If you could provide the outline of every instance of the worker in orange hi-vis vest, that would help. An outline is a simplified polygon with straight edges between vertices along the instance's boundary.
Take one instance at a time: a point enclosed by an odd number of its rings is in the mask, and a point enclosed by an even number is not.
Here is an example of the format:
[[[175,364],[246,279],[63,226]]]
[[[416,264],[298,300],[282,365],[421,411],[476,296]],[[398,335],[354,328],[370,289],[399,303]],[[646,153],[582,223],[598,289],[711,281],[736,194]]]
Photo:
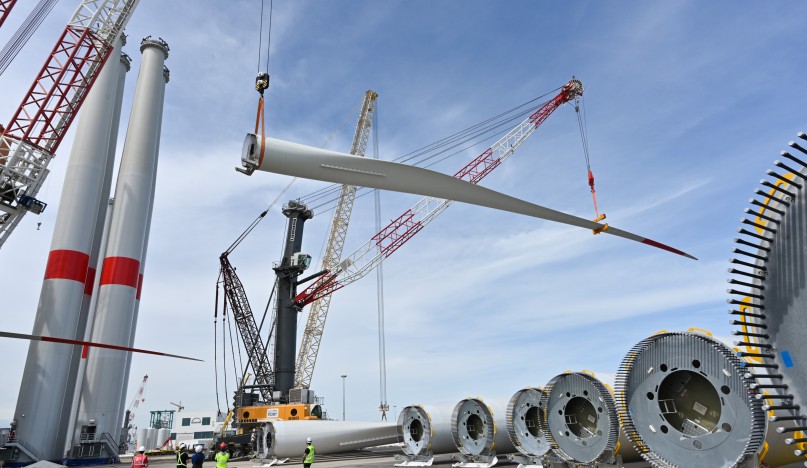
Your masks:
[[[140,446],[137,453],[133,456],[132,461],[132,468],[148,468],[149,462],[148,458],[145,454],[145,446]]]

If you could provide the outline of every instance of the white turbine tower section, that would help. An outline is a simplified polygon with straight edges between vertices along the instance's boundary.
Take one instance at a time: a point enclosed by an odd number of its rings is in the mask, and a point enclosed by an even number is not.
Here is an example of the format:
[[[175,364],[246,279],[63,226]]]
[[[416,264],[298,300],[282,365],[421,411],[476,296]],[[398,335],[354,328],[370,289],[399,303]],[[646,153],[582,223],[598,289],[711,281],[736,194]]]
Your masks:
[[[120,66],[109,66],[102,71],[95,86],[86,99],[85,110],[78,123],[78,128],[69,160],[34,327],[32,334],[83,340],[87,320],[87,310],[83,305],[91,292],[95,269],[90,268],[94,244],[96,220],[99,216],[100,200],[107,201],[109,187],[105,180],[107,169],[115,163],[109,152],[110,141],[119,121],[119,116],[116,112]],[[41,459],[60,459],[63,455],[64,442],[71,413],[80,348],[66,348],[60,344],[35,341],[30,344],[15,415],[17,443],[25,455],[35,461]],[[117,40],[113,55],[120,56],[121,41]]]
[[[619,415],[627,434],[643,458],[656,468],[756,467],[764,461],[764,466],[789,466],[800,458],[786,441],[795,431],[787,425],[800,419],[797,415],[786,417],[772,415],[778,406],[789,406],[788,398],[778,392],[780,385],[763,383],[776,376],[767,373],[754,360],[737,357],[738,352],[700,330],[693,329],[688,332],[665,332],[654,335],[636,344],[622,361],[616,379],[616,390]],[[766,411],[770,417],[770,426],[766,422]]]
[[[409,405],[402,410],[398,418],[397,425],[398,438],[402,445],[403,455],[399,458],[404,460],[394,466],[431,466],[434,460],[434,455],[457,452],[451,433],[451,418],[453,411],[453,406],[439,406]]]
[[[147,236],[154,177],[157,165],[161,117],[165,90],[164,63],[169,51],[166,42],[148,37],[141,42],[142,60],[115,193],[115,211],[111,222],[107,248],[104,259],[92,336],[94,341],[121,346],[128,346],[135,326],[133,322],[145,242]],[[117,455],[121,427],[120,414],[128,354],[116,351],[96,348],[89,351],[77,423],[84,428],[93,427],[96,438],[114,459]]]
[[[114,166],[123,96],[126,75],[130,69],[131,61],[127,54],[119,54],[119,61],[115,64],[118,68],[118,78],[114,108],[114,117],[107,150],[108,157],[104,175],[104,184],[101,192],[102,196],[97,202],[98,206],[98,212],[94,229],[93,241],[81,314],[86,318],[84,325],[77,334],[76,340],[90,341],[96,305],[98,294],[92,294],[98,290],[101,276],[97,274],[101,269],[100,257],[105,250],[110,218],[113,204],[109,197],[114,173]],[[86,364],[86,347],[74,347],[71,365],[77,370],[71,374],[73,393],[68,415],[66,419],[66,429],[60,437],[65,443],[65,449],[70,457],[69,450],[79,441],[74,439],[75,422]],[[121,43],[125,46],[125,35],[121,35]],[[91,98],[92,94],[88,98],[88,103]]]
[[[610,390],[593,375],[587,372],[565,372],[553,378],[545,387],[540,406],[543,410],[542,428],[552,446],[552,455],[567,463],[590,464],[614,464],[619,435],[619,422],[615,404]]]
[[[242,172],[249,174],[258,170],[304,178],[427,196],[437,199],[457,201],[566,224],[590,230],[609,234],[645,244],[694,259],[691,255],[647,238],[622,230],[538,205],[444,174],[421,168],[387,161],[353,157],[345,154],[267,137],[262,139],[253,134],[246,134],[242,152]],[[351,269],[351,261],[343,261],[339,268]]]
[[[541,428],[541,421],[544,417],[543,410],[540,406],[540,401],[543,395],[543,389],[539,387],[527,387],[516,392],[512,397],[508,405],[506,420],[506,429],[512,442],[519,454],[508,455],[508,459],[523,465],[540,465],[543,457],[550,451],[551,447],[548,438]]]
[[[510,454],[516,450],[507,432],[506,409],[506,404],[494,401],[486,402],[479,398],[467,398],[457,403],[453,411],[451,422],[451,431],[454,443],[460,452],[462,461],[454,465],[458,467],[490,468],[499,462],[496,454]]]
[[[396,425],[392,423],[378,423],[368,422],[299,420],[301,421],[276,421],[265,423],[260,429],[258,445],[258,458],[265,460],[280,460],[298,456],[302,454],[306,445],[306,438],[311,438],[317,455],[330,454],[395,443],[398,439]]]
[[[151,195],[149,198],[149,209],[148,213],[146,234],[143,245],[143,251],[138,280],[138,285],[130,335],[128,347],[134,347],[137,320],[139,315],[140,301],[142,290],[150,233],[150,229],[153,213],[155,193],[156,193],[156,179],[157,173],[156,166],[151,179],[152,189]],[[123,383],[123,389],[119,406],[120,412],[118,416],[118,421],[123,421],[126,408],[126,390],[130,376],[132,353],[127,353]],[[158,145],[156,151],[155,160],[159,159],[159,143],[160,139],[164,106],[164,100],[160,101],[161,106],[159,114],[158,133],[157,139]],[[164,67],[163,74],[166,85],[169,81],[170,73],[167,67]],[[124,421],[121,428],[124,434],[128,434],[126,427],[129,421]]]

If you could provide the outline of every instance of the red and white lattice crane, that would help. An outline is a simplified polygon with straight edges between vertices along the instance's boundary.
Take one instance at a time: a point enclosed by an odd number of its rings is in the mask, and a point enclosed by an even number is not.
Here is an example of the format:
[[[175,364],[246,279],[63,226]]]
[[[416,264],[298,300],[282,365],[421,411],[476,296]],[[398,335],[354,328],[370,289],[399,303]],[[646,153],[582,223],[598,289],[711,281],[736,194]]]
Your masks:
[[[297,305],[301,307],[328,297],[333,292],[365,276],[451,205],[451,200],[425,197],[379,232],[358,249],[294,298]],[[454,177],[476,184],[514,153],[517,148],[562,104],[576,99],[583,94],[583,83],[573,77],[555,97],[549,100],[475,159],[457,172]],[[324,330],[324,317],[310,317],[304,335],[304,341],[313,343],[307,347],[301,347],[296,370],[296,387],[309,388],[315,365],[321,337]]]
[[[35,198],[48,173],[48,166],[95,80],[140,0],[82,0],[29,90],[0,137],[0,248],[27,212],[41,213],[47,205]],[[15,1],[0,0],[4,16]]]
[[[145,375],[126,412],[128,418],[126,421],[126,426],[128,429],[128,437],[127,442],[131,442],[134,440],[136,428],[131,424],[135,416],[135,411],[139,406],[139,405],[145,401],[145,389],[148,379],[148,375]]]
[[[16,3],[17,0],[0,0],[0,27],[1,27],[12,9]]]

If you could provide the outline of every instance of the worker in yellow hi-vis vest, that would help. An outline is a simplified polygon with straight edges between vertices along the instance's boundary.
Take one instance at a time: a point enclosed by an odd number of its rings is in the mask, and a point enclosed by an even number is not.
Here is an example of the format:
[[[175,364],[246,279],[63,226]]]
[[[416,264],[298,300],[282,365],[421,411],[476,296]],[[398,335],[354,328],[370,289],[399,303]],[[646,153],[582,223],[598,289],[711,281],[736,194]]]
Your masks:
[[[218,453],[216,453],[215,458],[216,464],[216,468],[227,468],[227,463],[230,458],[230,454],[227,448],[227,443],[222,442],[219,447]]]
[[[312,440],[309,436],[306,441],[306,448],[304,454],[304,458],[303,462],[304,468],[310,468],[314,462],[315,458],[315,449],[312,442]]]

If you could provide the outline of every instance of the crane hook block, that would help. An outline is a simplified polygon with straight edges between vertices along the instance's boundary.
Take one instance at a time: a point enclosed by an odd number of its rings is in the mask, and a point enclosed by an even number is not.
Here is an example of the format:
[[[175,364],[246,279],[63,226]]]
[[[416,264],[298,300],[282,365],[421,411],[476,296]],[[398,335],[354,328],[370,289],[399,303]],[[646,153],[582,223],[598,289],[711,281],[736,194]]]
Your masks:
[[[261,73],[256,76],[255,88],[262,96],[265,90],[269,87],[270,75],[267,73]]]

